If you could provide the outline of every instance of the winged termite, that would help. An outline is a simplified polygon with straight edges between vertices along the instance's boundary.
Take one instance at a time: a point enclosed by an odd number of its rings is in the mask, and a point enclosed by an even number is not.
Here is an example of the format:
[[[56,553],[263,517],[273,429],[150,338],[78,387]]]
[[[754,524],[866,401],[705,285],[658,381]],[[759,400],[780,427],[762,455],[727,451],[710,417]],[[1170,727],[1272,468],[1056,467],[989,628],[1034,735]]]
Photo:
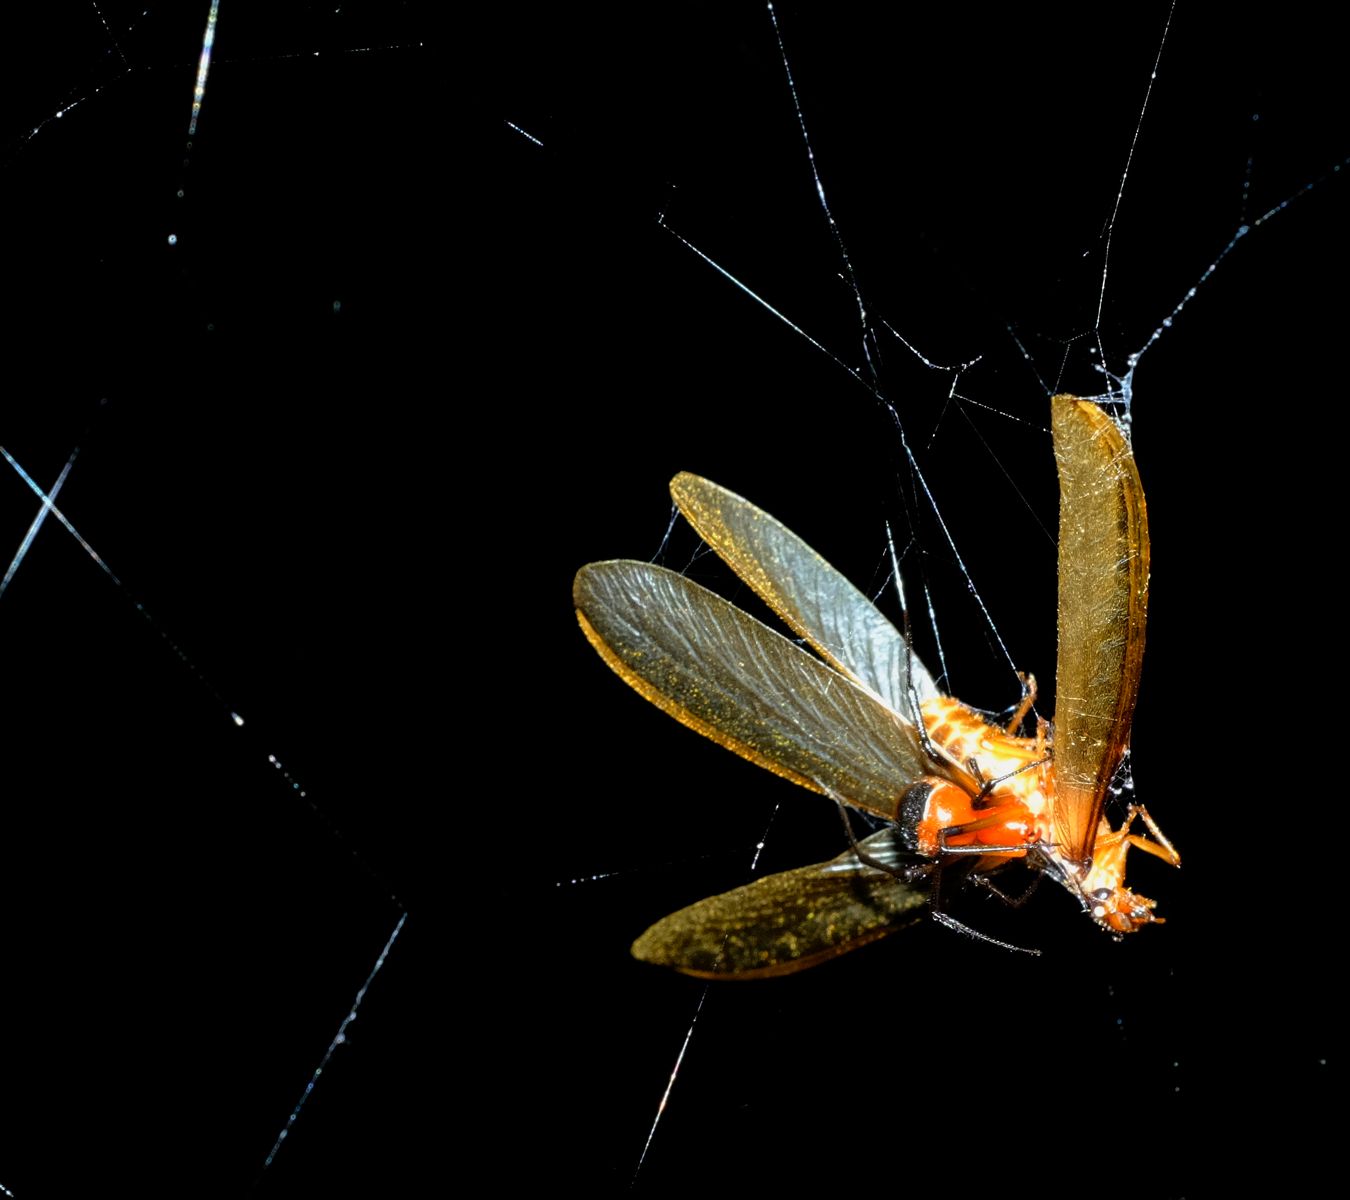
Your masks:
[[[819,657],[678,574],[643,562],[617,561],[587,565],[575,577],[574,599],[581,628],[601,656],[630,686],[677,719],[755,763],[889,824],[831,862],[774,875],[676,912],[651,928],[633,945],[636,956],[698,975],[745,978],[796,971],[882,936],[920,915],[936,870],[958,861],[980,873],[1022,858],[1068,889],[1097,923],[1117,936],[1155,921],[1153,903],[1123,885],[1126,854],[1133,845],[1176,865],[1180,859],[1142,806],[1132,806],[1117,830],[1102,816],[1106,795],[1128,744],[1143,649],[1150,555],[1144,494],[1129,446],[1112,420],[1093,403],[1062,394],[1052,399],[1052,434],[1060,481],[1059,628],[1056,717],[1053,728],[1042,720],[1034,737],[1016,736],[1028,700],[1004,729],[941,692],[898,631],[859,590],[782,524],[743,499],[702,478],[682,473],[671,484],[676,505],[695,530]],[[1137,816],[1153,839],[1131,832]]]

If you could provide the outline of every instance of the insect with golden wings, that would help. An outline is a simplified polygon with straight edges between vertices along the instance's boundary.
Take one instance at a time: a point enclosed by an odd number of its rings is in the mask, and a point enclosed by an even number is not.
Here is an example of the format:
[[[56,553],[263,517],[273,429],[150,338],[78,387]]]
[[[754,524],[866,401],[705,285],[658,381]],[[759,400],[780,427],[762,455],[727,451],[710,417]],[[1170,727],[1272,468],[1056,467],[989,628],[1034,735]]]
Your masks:
[[[635,561],[596,562],[580,569],[573,596],[582,630],[605,662],[639,693],[678,720],[755,763],[887,823],[830,862],[776,874],[681,910],[653,926],[633,945],[636,956],[701,976],[751,978],[797,971],[883,936],[922,915],[934,871],[959,862],[981,875],[1019,858],[1065,887],[1098,924],[1117,937],[1156,921],[1154,903],[1125,887],[1125,861],[1131,845],[1179,866],[1179,857],[1142,805],[1132,805],[1116,830],[1104,816],[1105,798],[1127,748],[1143,653],[1149,573],[1149,545],[1144,494],[1129,445],[1112,419],[1090,401],[1060,394],[1051,401],[1052,431],[1060,482],[1058,647],[1055,720],[1027,738],[1016,734],[1035,694],[1030,690],[1012,720],[1002,727],[940,692],[903,637],[864,595],[785,526],[740,497],[700,477],[681,473],[670,485],[676,505],[704,541],[815,651],[815,655],[674,571]]]

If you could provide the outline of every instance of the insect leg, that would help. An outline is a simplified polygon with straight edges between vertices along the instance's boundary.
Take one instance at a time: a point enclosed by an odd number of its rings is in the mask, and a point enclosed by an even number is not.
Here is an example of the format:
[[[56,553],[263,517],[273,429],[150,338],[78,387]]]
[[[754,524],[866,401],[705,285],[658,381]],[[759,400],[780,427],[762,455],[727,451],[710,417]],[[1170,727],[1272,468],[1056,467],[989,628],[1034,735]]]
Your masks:
[[[1155,840],[1151,842],[1144,838],[1131,834],[1128,839],[1131,844],[1156,856],[1174,866],[1180,866],[1180,856],[1170,841],[1162,832],[1143,805],[1131,805],[1121,831],[1127,830],[1136,814],[1140,817]]]
[[[1018,676],[1021,681],[1023,692],[1021,700],[1005,727],[1005,732],[1014,737],[1018,729],[1034,704],[1038,694],[1037,682],[1034,674],[1018,672]]]

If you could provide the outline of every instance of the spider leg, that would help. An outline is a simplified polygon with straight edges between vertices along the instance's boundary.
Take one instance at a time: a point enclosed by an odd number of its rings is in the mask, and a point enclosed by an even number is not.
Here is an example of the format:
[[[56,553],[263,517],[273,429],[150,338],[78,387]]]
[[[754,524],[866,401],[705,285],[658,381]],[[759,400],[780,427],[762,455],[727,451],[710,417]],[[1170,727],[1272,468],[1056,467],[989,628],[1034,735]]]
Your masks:
[[[1017,946],[980,932],[948,915],[935,909],[932,913],[933,919],[944,926],[974,940],[984,942],[998,947],[1006,951],[1023,953],[1033,956],[1040,956],[1042,952],[1038,949]]]
[[[972,883],[990,892],[1007,906],[1013,908],[1018,908],[1025,904],[1038,889],[1044,876],[1044,872],[1036,871],[1032,876],[1030,883],[1020,895],[1010,896],[991,881],[987,875],[977,874],[972,877]]]

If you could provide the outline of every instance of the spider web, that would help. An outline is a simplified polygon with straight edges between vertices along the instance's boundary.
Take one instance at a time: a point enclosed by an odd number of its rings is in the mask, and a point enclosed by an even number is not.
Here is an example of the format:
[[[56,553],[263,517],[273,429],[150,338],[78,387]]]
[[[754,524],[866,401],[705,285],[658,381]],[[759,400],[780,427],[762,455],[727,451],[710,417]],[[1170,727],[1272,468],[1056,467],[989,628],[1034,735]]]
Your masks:
[[[401,1194],[423,1136],[420,1112],[382,1098],[407,1093],[432,1044],[421,1001],[431,980],[426,830],[441,749],[421,689],[438,652],[433,612],[443,573],[429,539],[431,490],[411,444],[430,445],[439,396],[428,392],[433,253],[426,131],[432,110],[428,16],[422,5],[130,5],[105,1],[22,7],[11,14],[0,131],[10,232],[5,320],[11,379],[0,420],[0,543],[6,567],[0,594],[7,780],[0,816],[4,1037],[0,1045],[0,1196]]]
[[[1162,6],[1062,13],[842,15],[775,6],[806,134],[794,108],[773,23],[765,11],[681,8],[622,23],[535,15],[512,31],[499,101],[493,312],[508,314],[509,408],[540,446],[514,463],[510,481],[537,514],[498,623],[546,643],[551,755],[543,826],[503,895],[496,1038],[509,1065],[489,1087],[505,1147],[527,1120],[541,1175],[615,1187],[941,1185],[1019,1170],[1136,1194],[1183,1195],[1228,1167],[1199,1124],[1262,1130],[1272,1148],[1322,1127],[1335,1072],[1317,878],[1274,884],[1283,809],[1259,801],[1268,764],[1247,742],[1278,723],[1267,688],[1287,645],[1300,677],[1314,670],[1323,616],[1285,539],[1318,505],[1311,481],[1333,469],[1339,389],[1337,321],[1327,303],[1345,276],[1345,186],[1336,179],[1350,136],[1321,30],[1275,21],[1253,29]],[[925,927],[797,978],[712,989],[625,960],[625,945],[653,920],[702,896],[839,851],[836,814],[649,711],[614,681],[568,627],[567,579],[585,560],[657,556],[755,605],[667,528],[666,479],[685,468],[732,487],[786,522],[864,588],[886,592],[885,523],[896,528],[912,602],[938,624],[920,623],[918,649],[961,698],[994,710],[1016,699],[1015,666],[1040,674],[1043,713],[1053,713],[1056,487],[1044,409],[1052,389],[1111,398],[1131,425],[1152,514],[1155,570],[1148,653],[1134,740],[1136,785],[1185,858],[1181,874],[1135,863],[1139,890],[1159,897],[1170,924],[1114,946],[1047,889],[1015,912],[976,903],[966,919],[1046,955],[1026,962]],[[1110,1145],[1141,1157],[1117,1176],[1097,1156]]]

